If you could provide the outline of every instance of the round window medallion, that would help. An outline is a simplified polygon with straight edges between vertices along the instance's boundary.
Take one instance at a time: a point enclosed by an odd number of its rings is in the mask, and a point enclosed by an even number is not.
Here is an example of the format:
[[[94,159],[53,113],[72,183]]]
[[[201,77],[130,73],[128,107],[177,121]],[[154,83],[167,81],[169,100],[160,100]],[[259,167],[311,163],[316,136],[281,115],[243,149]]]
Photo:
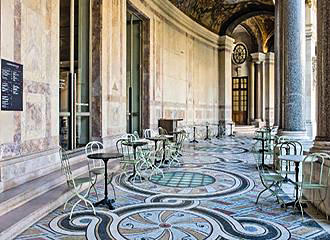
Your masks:
[[[242,64],[246,61],[247,57],[247,51],[246,47],[242,43],[238,43],[235,47],[233,51],[233,60],[235,64]]]

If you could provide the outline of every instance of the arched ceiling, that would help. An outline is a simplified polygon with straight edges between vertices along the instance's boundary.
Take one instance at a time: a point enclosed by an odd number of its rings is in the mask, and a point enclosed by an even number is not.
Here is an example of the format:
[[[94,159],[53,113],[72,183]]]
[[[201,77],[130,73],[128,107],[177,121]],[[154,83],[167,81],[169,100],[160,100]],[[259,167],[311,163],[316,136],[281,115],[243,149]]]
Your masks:
[[[269,39],[273,37],[275,17],[274,19],[274,0],[168,0],[174,5],[192,19],[215,33],[222,35],[231,35],[235,28],[239,25],[241,25],[250,31],[258,41],[259,49],[265,51],[269,50]]]

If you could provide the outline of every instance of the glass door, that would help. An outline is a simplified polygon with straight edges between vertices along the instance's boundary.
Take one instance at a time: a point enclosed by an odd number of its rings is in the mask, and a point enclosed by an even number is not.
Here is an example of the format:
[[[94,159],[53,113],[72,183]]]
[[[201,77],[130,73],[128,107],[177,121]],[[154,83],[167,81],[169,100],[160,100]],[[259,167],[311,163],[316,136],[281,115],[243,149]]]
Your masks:
[[[127,109],[127,132],[132,134],[135,130],[140,133],[141,103],[141,91],[140,87],[141,83],[141,45],[142,20],[132,13],[127,11],[127,79],[126,83]]]
[[[248,78],[246,77],[234,77],[232,83],[233,81],[233,97],[232,95],[233,103],[233,121],[238,125],[246,125],[247,123],[247,118],[248,114],[247,110],[248,102],[248,87],[247,89],[248,83]]]
[[[89,49],[90,33],[89,28],[90,20],[90,0],[60,0],[60,74],[59,91],[60,113],[60,125],[59,129],[60,141],[60,145],[65,149],[70,150],[81,147],[87,144],[90,138],[90,120],[89,65]]]

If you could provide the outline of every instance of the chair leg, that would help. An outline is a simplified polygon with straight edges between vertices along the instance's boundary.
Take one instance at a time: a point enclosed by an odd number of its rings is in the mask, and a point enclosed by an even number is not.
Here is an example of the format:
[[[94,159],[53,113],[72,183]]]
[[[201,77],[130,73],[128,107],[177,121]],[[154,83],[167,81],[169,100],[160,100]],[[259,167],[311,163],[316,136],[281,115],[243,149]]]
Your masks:
[[[87,198],[89,198],[90,192],[92,188],[93,188],[97,198],[97,202],[99,199],[98,194],[95,186],[97,182],[97,176],[99,175],[95,175],[95,179],[91,184],[91,185],[88,190]]]
[[[67,199],[64,205],[64,212],[65,210],[67,205],[70,199]]]
[[[257,204],[261,195],[269,189],[267,188],[266,188],[260,192],[257,197],[256,204]]]
[[[114,172],[113,174],[112,172],[111,177],[108,183],[110,184],[113,190],[114,196],[114,200],[116,200],[116,194],[114,186],[112,183]]]
[[[83,200],[81,199],[79,199],[73,206],[70,212],[70,216],[69,219],[71,220],[72,219],[72,215],[75,207]]]

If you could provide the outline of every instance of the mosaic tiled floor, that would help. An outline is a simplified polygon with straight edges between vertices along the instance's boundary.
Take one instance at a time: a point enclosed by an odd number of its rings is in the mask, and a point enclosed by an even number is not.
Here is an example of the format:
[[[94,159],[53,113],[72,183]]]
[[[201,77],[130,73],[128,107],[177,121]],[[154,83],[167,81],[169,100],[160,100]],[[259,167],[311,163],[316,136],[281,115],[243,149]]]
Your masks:
[[[156,175],[149,180],[133,184],[126,178],[115,177],[113,181],[116,187],[117,197],[114,211],[108,211],[104,208],[98,208],[96,217],[81,204],[80,208],[81,212],[76,213],[70,221],[67,213],[63,211],[63,207],[57,209],[23,233],[16,239],[136,239],[145,240],[162,239],[185,240],[206,239],[330,239],[330,235],[306,214],[305,220],[303,222],[299,211],[290,208],[285,210],[276,203],[275,198],[261,198],[259,205],[254,204],[257,194],[263,189],[256,170],[253,155],[248,151],[253,141],[247,137],[241,138],[237,137],[207,142],[203,141],[195,145],[187,144],[182,159],[184,163],[181,167],[177,167],[166,170],[163,179]],[[98,192],[103,193],[103,182],[97,185]],[[96,202],[96,196],[92,195],[91,200]]]

